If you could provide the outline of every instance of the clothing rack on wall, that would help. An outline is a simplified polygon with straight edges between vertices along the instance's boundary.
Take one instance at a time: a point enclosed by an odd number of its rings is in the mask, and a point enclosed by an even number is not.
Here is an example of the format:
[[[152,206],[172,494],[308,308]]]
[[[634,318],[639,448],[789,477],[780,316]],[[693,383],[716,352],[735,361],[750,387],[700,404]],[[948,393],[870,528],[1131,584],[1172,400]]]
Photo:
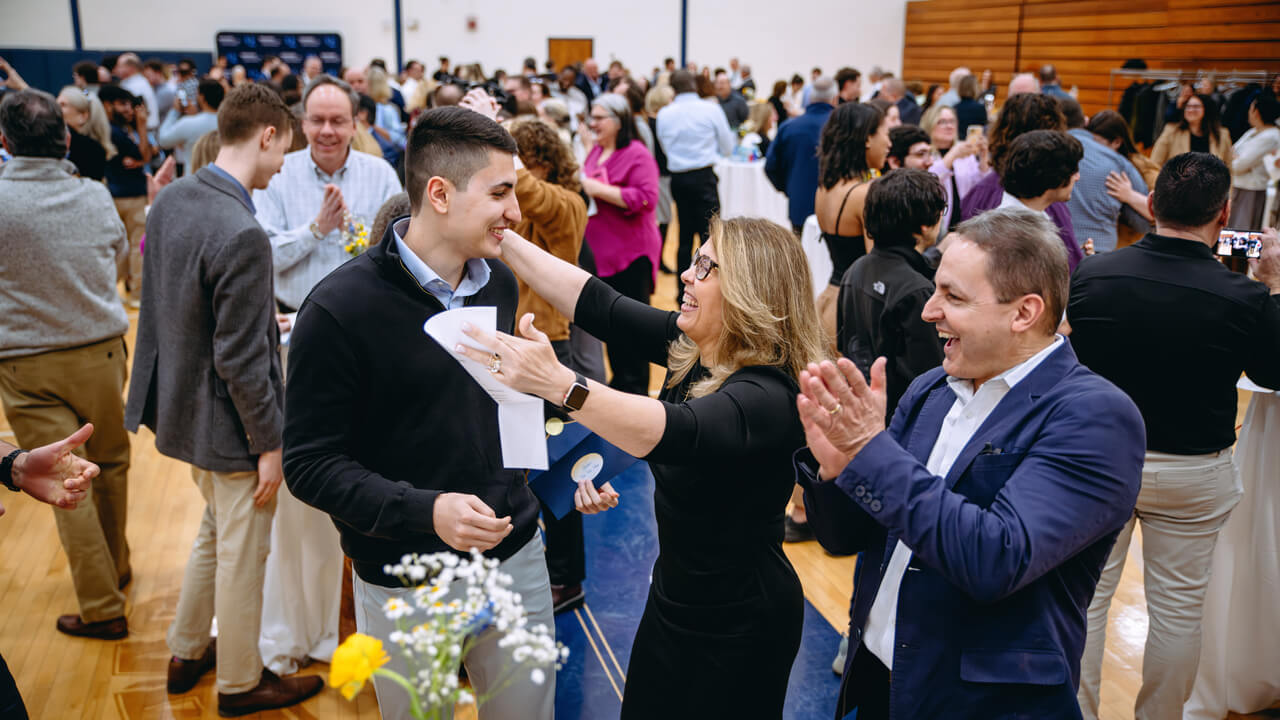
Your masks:
[[[1112,69],[1110,73],[1107,106],[1113,107],[1113,96],[1117,78],[1127,79],[1131,82],[1164,80],[1179,83],[1186,82],[1195,82],[1210,76],[1216,84],[1246,84],[1252,82],[1265,83],[1269,76],[1269,72],[1265,70],[1237,70],[1225,71],[1202,69]]]

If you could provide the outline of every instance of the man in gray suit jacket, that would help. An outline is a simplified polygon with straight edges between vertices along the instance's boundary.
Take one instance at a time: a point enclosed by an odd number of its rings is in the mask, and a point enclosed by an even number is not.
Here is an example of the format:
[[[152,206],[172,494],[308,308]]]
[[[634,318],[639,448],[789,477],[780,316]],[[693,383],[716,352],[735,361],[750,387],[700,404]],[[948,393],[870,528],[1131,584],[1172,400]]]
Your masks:
[[[154,429],[159,452],[192,464],[193,477],[208,505],[187,567],[175,619],[169,630],[169,693],[188,692],[216,662],[219,714],[230,717],[295,704],[321,691],[321,677],[280,678],[264,668],[258,650],[263,584],[276,492],[282,479],[283,392],[272,286],[271,248],[266,233],[256,221],[249,190],[263,188],[280,168],[292,138],[289,110],[273,92],[261,85],[240,86],[225,99],[218,116],[221,149],[214,163],[170,185],[157,198],[149,214],[143,272],[146,279],[125,422],[130,431],[144,424]],[[217,654],[208,633],[215,614],[220,622]]]

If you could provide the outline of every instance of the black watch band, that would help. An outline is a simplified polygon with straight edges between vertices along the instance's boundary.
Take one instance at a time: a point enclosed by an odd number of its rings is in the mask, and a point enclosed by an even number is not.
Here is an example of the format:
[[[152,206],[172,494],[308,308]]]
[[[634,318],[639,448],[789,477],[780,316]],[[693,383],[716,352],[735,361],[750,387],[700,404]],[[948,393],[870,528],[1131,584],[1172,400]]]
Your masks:
[[[16,449],[0,460],[0,482],[11,491],[20,493],[20,489],[14,484],[12,477],[12,471],[14,462],[19,454],[27,451],[20,449]]]
[[[589,390],[586,377],[581,373],[576,371],[575,383],[570,386],[565,395],[561,405],[567,412],[575,412],[582,409],[589,394]]]

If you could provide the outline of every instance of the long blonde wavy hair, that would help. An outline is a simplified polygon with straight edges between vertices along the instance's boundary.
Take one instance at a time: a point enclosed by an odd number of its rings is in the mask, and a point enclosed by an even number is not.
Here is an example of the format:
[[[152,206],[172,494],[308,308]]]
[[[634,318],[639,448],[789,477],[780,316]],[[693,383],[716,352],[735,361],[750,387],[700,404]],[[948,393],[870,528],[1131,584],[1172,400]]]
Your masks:
[[[810,270],[799,240],[791,232],[768,220],[748,218],[722,220],[715,216],[710,223],[709,240],[718,255],[723,318],[716,357],[709,376],[693,384],[688,397],[701,397],[716,391],[730,375],[746,366],[770,366],[779,368],[798,381],[801,371],[811,362],[820,362],[826,355],[826,341],[814,305]],[[700,362],[700,348],[685,334],[670,345],[668,365],[672,372],[668,387],[678,385]]]

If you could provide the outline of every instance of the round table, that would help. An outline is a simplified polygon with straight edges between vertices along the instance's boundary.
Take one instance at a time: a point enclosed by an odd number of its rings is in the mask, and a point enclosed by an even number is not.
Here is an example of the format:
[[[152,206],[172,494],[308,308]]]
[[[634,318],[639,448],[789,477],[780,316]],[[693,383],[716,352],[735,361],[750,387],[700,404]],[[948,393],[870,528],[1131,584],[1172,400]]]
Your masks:
[[[764,172],[764,161],[746,162],[723,159],[714,166],[718,179],[718,191],[721,208],[720,215],[723,219],[745,217],[764,218],[791,229],[787,196],[775,189]]]

